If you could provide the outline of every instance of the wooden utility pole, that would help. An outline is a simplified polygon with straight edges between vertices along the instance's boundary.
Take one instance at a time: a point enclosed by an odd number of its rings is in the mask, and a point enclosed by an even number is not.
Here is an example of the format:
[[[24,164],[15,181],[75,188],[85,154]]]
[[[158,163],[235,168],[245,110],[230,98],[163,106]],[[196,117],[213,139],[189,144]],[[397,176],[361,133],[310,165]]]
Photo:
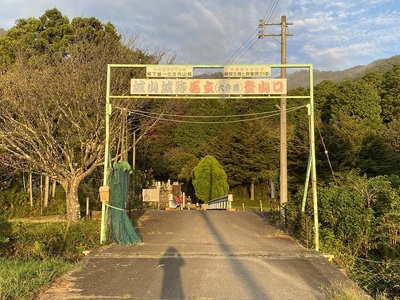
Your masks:
[[[280,117],[280,128],[281,132],[280,141],[280,204],[282,208],[287,202],[287,142],[286,105],[286,97],[282,96],[280,103],[280,108],[281,112]],[[293,23],[286,22],[286,16],[281,16],[281,23],[265,23],[263,19],[259,21],[259,26],[261,29],[258,36],[261,39],[266,36],[281,36],[281,63],[282,65],[286,64],[286,36],[292,36],[292,34],[287,34],[286,30],[288,25],[293,25]],[[264,33],[264,29],[266,25],[281,25],[281,34],[268,34]],[[282,66],[281,71],[281,78],[286,78],[286,68]]]

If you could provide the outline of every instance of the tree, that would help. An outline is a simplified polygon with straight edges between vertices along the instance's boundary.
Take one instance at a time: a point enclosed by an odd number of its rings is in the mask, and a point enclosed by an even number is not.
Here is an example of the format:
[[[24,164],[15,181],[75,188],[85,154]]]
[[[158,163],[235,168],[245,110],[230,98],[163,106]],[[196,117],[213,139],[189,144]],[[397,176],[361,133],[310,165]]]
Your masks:
[[[362,143],[362,147],[359,153],[359,167],[361,171],[366,173],[368,176],[372,177],[380,175],[391,175],[393,174],[398,175],[400,174],[398,166],[400,165],[400,157],[399,153],[393,150],[384,140],[381,136],[374,134],[370,134],[364,138]]]
[[[196,156],[189,152],[184,148],[172,148],[167,150],[165,155],[169,168],[169,174],[171,179],[178,179],[183,180],[187,182],[190,180],[190,175],[191,171],[197,164],[199,160],[196,157]]]
[[[391,122],[387,123],[385,128],[380,131],[380,133],[385,139],[385,140],[390,146],[393,151],[399,153],[400,151],[400,119],[398,118],[394,118]]]
[[[326,123],[329,123],[331,118],[331,106],[330,101],[331,103],[332,99],[336,98],[337,89],[337,85],[331,81],[329,80],[324,80],[315,87],[315,105],[319,112],[320,112],[322,121]]]
[[[398,259],[400,240],[399,210],[400,206],[399,176],[381,176],[373,177],[361,176],[352,171],[339,174],[338,179],[339,184],[331,185],[319,188],[319,221],[321,225],[321,238],[323,247],[325,251],[342,253],[365,258],[384,259]]]
[[[277,170],[279,165],[279,131],[273,121],[267,120],[254,120],[250,121],[243,121],[233,129],[223,131],[216,137],[211,140],[205,147],[206,151],[215,157],[222,165],[228,176],[228,182],[231,187],[243,185],[248,187],[250,199],[254,200],[254,185],[270,179]]]
[[[190,148],[194,150],[199,148],[203,143],[207,143],[211,138],[217,135],[221,126],[220,124],[215,124],[205,123],[208,121],[215,122],[219,118],[212,118],[212,119],[201,117],[195,117],[198,116],[206,116],[210,117],[214,115],[218,116],[222,115],[225,108],[224,105],[217,100],[213,99],[208,100],[206,99],[200,101],[197,99],[184,100],[186,103],[186,107],[181,113],[181,117],[184,122],[178,123],[175,130],[173,139],[175,144],[179,147]]]
[[[321,236],[324,250],[332,252],[338,252],[346,254],[363,256],[367,255],[368,245],[372,238],[374,229],[374,218],[371,203],[374,199],[374,191],[370,186],[368,180],[364,177],[360,177],[352,171],[339,178],[340,185],[332,185],[319,189],[319,221],[321,224]]]
[[[108,63],[132,63],[136,62],[149,63],[157,63],[164,54],[156,54],[149,55],[137,48],[138,40],[132,40],[130,44],[123,44],[112,23],[103,24],[94,18],[76,18],[70,23],[57,9],[49,10],[39,19],[18,20],[16,26],[8,31],[0,41],[0,57],[9,57],[2,66],[4,70],[0,82],[2,104],[0,108],[0,155],[2,164],[21,171],[32,171],[45,174],[61,184],[66,194],[67,215],[69,220],[77,220],[80,216],[80,207],[78,197],[78,189],[80,182],[104,162],[105,122],[106,67]],[[112,91],[123,92],[129,91],[127,74],[116,74]],[[111,122],[111,145],[116,145],[121,133],[120,122]],[[141,107],[146,101],[138,101],[128,104],[132,107]],[[115,110],[112,117],[121,118],[121,110]]]
[[[396,64],[383,75],[382,88],[382,118],[385,123],[391,122],[394,119],[399,118],[400,114],[400,64]]]
[[[375,87],[365,81],[362,81],[355,83],[349,81],[345,81],[337,85],[335,92],[329,94],[323,107],[323,113],[322,117],[328,122],[334,119],[343,112],[363,124],[372,127],[378,127],[381,123],[380,112],[381,114],[380,97]]]
[[[208,155],[201,159],[197,166],[193,169],[192,174],[193,180],[192,180],[195,191],[196,197],[204,202],[208,202],[213,199],[226,195],[229,189],[226,173],[216,159],[212,155]]]
[[[317,113],[321,118],[322,123],[319,127],[321,136],[325,142],[320,149],[330,156],[325,160],[318,161],[321,176],[328,178],[329,173],[325,170],[329,170],[327,162],[329,157],[329,165],[332,166],[334,172],[338,172],[355,168],[366,170],[372,167],[374,168],[372,160],[368,159],[368,152],[373,147],[375,152],[385,152],[384,148],[378,149],[380,146],[385,147],[384,143],[372,142],[371,137],[376,136],[376,131],[382,129],[380,89],[379,82],[374,84],[374,78],[378,79],[377,74],[371,73],[356,82],[345,81],[341,83],[335,84],[330,81],[323,81],[316,87],[315,92]]]

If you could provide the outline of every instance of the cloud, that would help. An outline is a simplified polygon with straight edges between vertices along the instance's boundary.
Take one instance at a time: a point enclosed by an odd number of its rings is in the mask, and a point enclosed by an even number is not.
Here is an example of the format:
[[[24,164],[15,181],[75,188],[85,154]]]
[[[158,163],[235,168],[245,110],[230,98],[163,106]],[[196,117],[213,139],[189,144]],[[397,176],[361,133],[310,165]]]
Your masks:
[[[16,19],[32,17],[38,18],[48,9],[57,8],[71,20],[75,17],[94,17],[105,23],[109,21],[114,24],[119,32],[125,36],[134,35],[139,32],[146,45],[162,46],[178,53],[177,63],[200,64],[223,64],[228,61],[235,63],[280,63],[280,37],[266,37],[261,40],[257,40],[258,20],[266,17],[268,22],[279,23],[282,15],[286,15],[288,22],[294,23],[286,29],[294,36],[287,38],[287,63],[313,63],[317,69],[343,68],[368,63],[376,59],[389,57],[398,54],[400,46],[400,24],[398,20],[400,5],[397,0],[360,0],[356,1],[306,0],[284,0],[267,2],[262,0],[190,0],[171,0],[167,1],[155,0],[132,1],[128,0],[29,0],[3,0],[0,15],[0,27],[7,29],[13,26]],[[280,33],[280,26],[275,25],[267,27],[268,33]]]
[[[366,64],[375,59],[382,58],[382,54],[386,53],[387,57],[398,54],[392,47],[398,43],[400,29],[397,21],[399,10],[398,4],[391,0],[361,1],[357,2],[342,1],[336,2],[325,0],[321,1],[305,0],[291,6],[291,18],[294,22],[293,31],[294,35],[292,48],[299,49],[297,56],[312,61],[317,68],[326,70],[334,69],[334,70],[346,68],[361,64]]]
[[[333,71],[348,68],[355,66],[356,65],[349,63],[353,61],[353,56],[364,57],[373,57],[375,52],[374,50],[373,43],[366,42],[361,44],[353,44],[346,46],[331,47],[324,49],[318,49],[311,45],[307,45],[303,47],[302,51],[311,59],[315,65],[320,66],[324,66],[319,70],[329,70]]]

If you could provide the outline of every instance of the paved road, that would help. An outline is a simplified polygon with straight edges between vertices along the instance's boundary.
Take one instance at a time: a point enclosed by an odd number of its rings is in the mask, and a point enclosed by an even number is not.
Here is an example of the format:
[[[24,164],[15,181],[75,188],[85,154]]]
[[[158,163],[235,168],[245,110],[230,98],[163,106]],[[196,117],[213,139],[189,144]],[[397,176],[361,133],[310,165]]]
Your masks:
[[[289,237],[267,223],[263,216],[255,212],[199,211],[147,211],[144,215],[139,230],[144,242],[142,245],[128,246],[115,245],[102,247],[88,255],[83,261],[83,266],[59,279],[40,299],[213,299],[324,299],[322,290],[335,281],[349,281],[346,277],[323,257],[305,249]]]

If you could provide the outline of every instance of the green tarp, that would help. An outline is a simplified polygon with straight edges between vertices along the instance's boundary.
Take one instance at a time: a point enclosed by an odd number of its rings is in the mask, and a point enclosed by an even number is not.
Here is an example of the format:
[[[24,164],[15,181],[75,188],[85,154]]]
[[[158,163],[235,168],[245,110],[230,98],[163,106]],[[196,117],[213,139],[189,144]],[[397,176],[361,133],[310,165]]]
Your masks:
[[[131,167],[127,161],[118,161],[113,164],[113,168],[109,178],[110,196],[109,209],[111,209],[111,234],[115,243],[127,245],[138,244],[142,242],[140,237],[128,216],[125,212],[126,203],[128,199],[129,183],[129,176],[132,172]]]

